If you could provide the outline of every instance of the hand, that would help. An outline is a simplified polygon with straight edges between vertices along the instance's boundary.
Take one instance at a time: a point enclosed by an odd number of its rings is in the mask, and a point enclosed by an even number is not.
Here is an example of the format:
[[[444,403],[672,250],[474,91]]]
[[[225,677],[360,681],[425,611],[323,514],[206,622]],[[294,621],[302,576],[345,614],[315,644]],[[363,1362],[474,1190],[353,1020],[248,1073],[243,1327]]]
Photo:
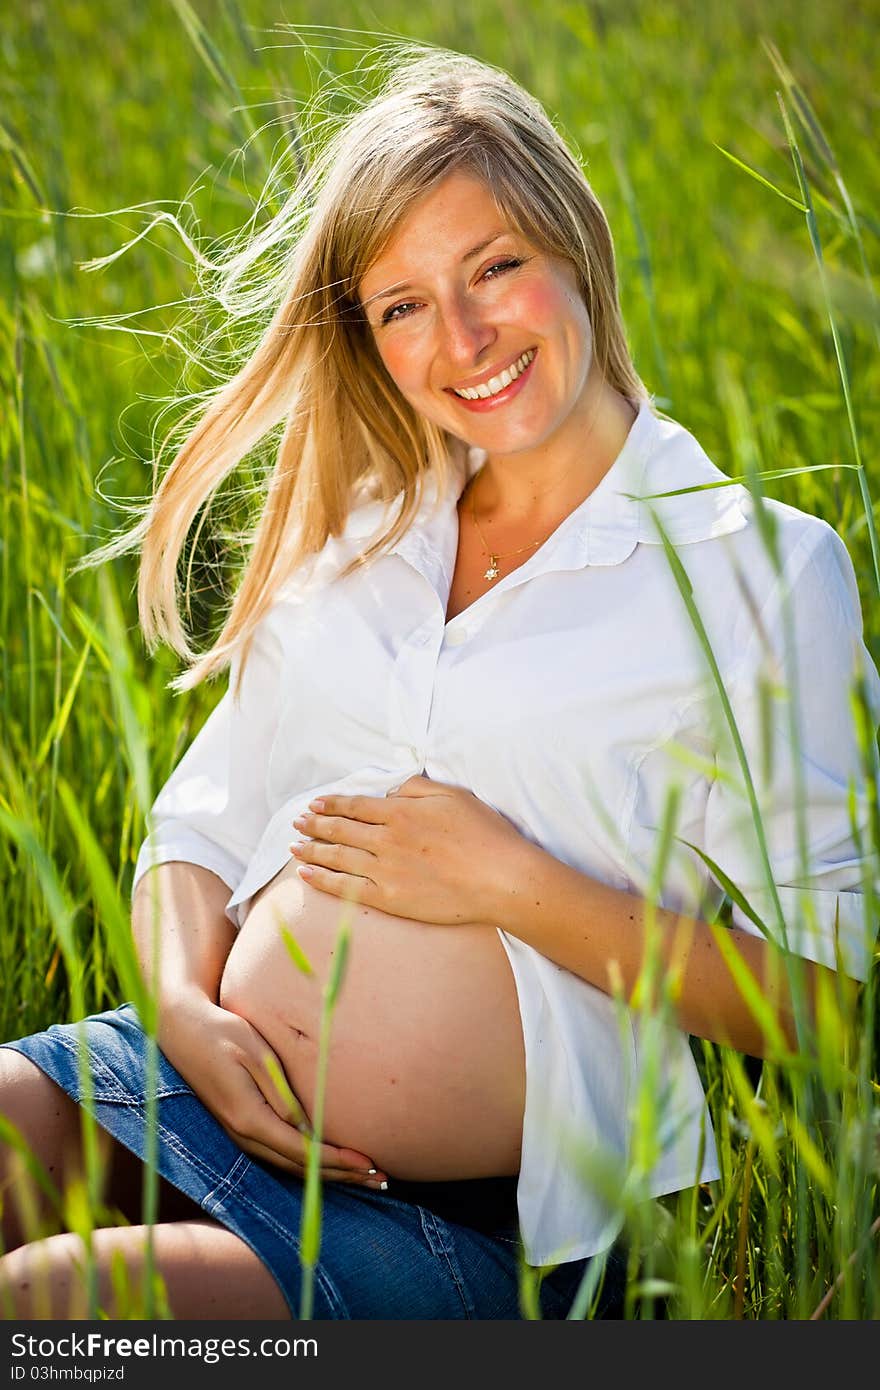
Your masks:
[[[197,993],[162,1006],[170,1011],[160,1025],[158,1042],[163,1052],[235,1143],[248,1154],[305,1178],[309,1123],[297,1101],[294,1107],[281,1095],[265,1062],[268,1054],[284,1074],[278,1057],[251,1022],[213,1003],[206,994]],[[322,1180],[377,1186],[387,1176],[381,1172],[368,1176],[373,1161],[357,1151],[321,1143],[319,1150]]]
[[[522,853],[531,846],[506,818],[464,789],[416,775],[385,797],[327,795],[310,803],[310,811],[293,822],[308,839],[290,849],[300,862],[299,873],[314,888],[398,915],[438,925],[498,924],[498,904],[522,870]]]

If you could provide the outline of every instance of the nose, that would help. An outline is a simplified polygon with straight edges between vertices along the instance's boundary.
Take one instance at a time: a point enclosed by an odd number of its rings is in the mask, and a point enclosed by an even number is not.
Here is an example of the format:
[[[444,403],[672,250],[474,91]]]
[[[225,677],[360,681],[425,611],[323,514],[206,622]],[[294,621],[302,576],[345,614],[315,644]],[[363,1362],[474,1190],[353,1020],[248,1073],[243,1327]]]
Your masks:
[[[453,371],[471,370],[478,365],[481,356],[497,337],[497,331],[478,304],[466,295],[459,295],[450,298],[442,307],[439,317],[439,329],[443,354]]]

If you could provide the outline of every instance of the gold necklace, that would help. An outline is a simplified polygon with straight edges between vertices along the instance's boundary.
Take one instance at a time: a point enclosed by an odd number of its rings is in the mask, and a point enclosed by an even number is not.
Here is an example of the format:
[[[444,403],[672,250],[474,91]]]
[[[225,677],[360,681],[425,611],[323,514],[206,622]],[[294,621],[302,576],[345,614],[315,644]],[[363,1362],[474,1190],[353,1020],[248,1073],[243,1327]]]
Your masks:
[[[485,580],[492,582],[499,577],[498,561],[503,558],[509,558],[539,546],[543,541],[539,539],[510,552],[499,552],[491,550],[487,544],[477,520],[475,508],[475,489],[471,489],[471,513],[473,521],[485,553],[489,556],[489,564],[484,574]]]

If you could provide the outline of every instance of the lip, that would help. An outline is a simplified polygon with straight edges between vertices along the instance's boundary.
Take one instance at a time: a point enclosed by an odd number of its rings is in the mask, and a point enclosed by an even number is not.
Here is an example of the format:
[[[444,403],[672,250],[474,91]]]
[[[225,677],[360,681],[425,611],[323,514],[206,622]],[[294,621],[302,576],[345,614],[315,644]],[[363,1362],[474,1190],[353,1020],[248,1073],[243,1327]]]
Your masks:
[[[534,356],[523,372],[499,393],[493,396],[471,400],[458,396],[453,388],[445,388],[458,405],[473,412],[481,413],[501,407],[515,397],[528,381],[538,356],[538,348],[524,349],[524,351],[534,351]],[[518,361],[522,353],[511,361]],[[497,371],[491,375],[498,375]]]

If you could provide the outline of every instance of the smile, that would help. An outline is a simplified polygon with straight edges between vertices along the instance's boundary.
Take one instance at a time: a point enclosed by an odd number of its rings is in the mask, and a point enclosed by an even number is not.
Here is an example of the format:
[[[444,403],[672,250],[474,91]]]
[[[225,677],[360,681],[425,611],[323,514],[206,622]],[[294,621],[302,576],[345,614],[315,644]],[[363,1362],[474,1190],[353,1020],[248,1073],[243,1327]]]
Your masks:
[[[537,349],[529,349],[500,373],[475,387],[463,388],[446,388],[449,392],[472,408],[484,407],[488,402],[500,403],[509,399],[516,394],[530,373],[530,369],[536,355]]]

